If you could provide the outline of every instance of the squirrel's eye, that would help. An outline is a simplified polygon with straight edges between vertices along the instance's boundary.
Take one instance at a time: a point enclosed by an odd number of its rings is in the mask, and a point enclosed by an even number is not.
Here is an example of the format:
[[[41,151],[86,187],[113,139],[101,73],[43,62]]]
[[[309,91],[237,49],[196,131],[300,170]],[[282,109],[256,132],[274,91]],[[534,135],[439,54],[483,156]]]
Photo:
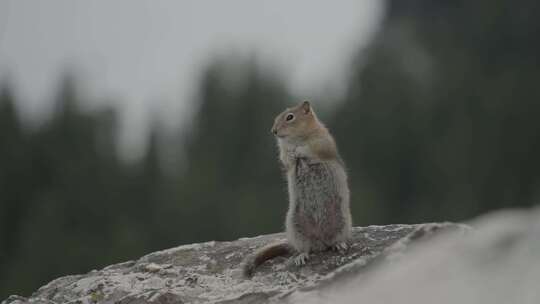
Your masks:
[[[294,119],[294,115],[291,113],[286,116],[286,121],[290,121]]]

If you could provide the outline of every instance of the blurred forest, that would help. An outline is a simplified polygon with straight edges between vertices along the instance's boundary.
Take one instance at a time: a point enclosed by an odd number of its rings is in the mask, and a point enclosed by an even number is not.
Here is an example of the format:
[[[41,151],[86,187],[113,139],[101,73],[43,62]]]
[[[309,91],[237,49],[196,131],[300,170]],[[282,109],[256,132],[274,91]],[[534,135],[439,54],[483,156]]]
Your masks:
[[[192,102],[197,109],[188,130],[178,131],[173,137],[155,124],[144,157],[134,162],[125,162],[117,153],[117,114],[111,109],[84,112],[80,105],[87,101],[78,91],[73,77],[65,76],[56,96],[54,114],[37,127],[33,129],[22,123],[16,110],[17,99],[9,82],[2,84],[0,90],[0,300],[13,293],[27,294],[48,281],[62,275],[85,272],[108,264],[138,257],[148,252],[187,243],[211,240],[225,240],[281,231],[287,206],[285,183],[279,170],[274,139],[269,132],[274,116],[285,107],[301,101],[302,97],[292,96],[280,75],[248,58],[244,62],[231,64],[225,56],[209,64],[199,83],[199,94]],[[533,205],[540,199],[540,64],[540,3],[532,0],[520,1],[401,1],[388,1],[386,19],[369,47],[359,50],[351,62],[347,95],[320,115],[334,133],[350,173],[354,225],[464,220],[492,209]],[[312,100],[316,106],[328,104],[321,100]]]

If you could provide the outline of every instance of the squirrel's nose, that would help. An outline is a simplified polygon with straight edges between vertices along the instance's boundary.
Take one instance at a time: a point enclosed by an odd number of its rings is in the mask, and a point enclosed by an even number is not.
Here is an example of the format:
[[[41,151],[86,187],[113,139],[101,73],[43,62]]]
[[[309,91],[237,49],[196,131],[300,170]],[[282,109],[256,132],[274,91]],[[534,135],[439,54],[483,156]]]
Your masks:
[[[271,134],[272,133],[275,135],[277,135],[277,129],[276,128],[272,128],[271,130]]]

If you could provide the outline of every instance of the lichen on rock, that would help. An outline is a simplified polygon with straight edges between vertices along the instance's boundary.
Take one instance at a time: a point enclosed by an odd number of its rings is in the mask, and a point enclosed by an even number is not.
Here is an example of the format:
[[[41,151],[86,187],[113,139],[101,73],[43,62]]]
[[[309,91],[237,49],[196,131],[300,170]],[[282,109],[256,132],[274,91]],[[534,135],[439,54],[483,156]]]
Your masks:
[[[46,303],[183,303],[201,302],[224,303],[262,303],[286,299],[291,294],[297,291],[307,291],[330,285],[338,278],[359,273],[382,260],[392,258],[408,247],[409,243],[417,237],[423,237],[441,229],[454,228],[462,229],[464,226],[453,224],[424,224],[420,225],[396,225],[357,227],[353,229],[353,236],[350,248],[344,253],[330,251],[313,255],[305,266],[296,266],[286,257],[279,257],[265,263],[258,268],[252,279],[243,279],[240,268],[242,260],[256,249],[269,243],[285,238],[281,233],[241,239],[229,242],[211,242],[181,246],[149,254],[135,261],[129,261],[113,265],[81,275],[66,276],[55,280],[40,288],[28,298],[12,296],[2,302],[2,304]]]

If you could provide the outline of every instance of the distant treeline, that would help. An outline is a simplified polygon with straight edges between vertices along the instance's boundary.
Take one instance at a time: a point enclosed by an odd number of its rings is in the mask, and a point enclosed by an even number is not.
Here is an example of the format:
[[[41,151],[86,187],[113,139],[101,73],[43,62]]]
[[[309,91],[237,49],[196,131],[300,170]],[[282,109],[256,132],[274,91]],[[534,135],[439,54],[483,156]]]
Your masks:
[[[278,166],[274,140],[269,132],[274,115],[302,99],[289,93],[280,75],[271,73],[248,58],[234,66],[224,57],[208,65],[199,84],[199,93],[192,103],[197,109],[191,125],[174,136],[167,135],[157,126],[153,128],[145,156],[134,162],[125,162],[117,154],[117,114],[111,109],[90,112],[81,110],[82,99],[72,78],[66,76],[57,94],[54,114],[37,128],[27,128],[20,120],[15,108],[17,101],[10,86],[5,83],[0,90],[0,299],[12,293],[26,294],[57,276],[84,272],[179,244],[212,240],[222,240],[281,231],[287,205],[285,185]],[[372,44],[358,52],[351,65],[347,94],[333,109],[319,114],[334,134],[350,175],[353,216],[356,225],[462,220],[496,208],[533,205],[540,200],[540,38],[540,1],[399,1],[389,1],[387,18]],[[233,87],[229,86],[231,78],[239,82]],[[324,101],[312,100],[316,107]]]

